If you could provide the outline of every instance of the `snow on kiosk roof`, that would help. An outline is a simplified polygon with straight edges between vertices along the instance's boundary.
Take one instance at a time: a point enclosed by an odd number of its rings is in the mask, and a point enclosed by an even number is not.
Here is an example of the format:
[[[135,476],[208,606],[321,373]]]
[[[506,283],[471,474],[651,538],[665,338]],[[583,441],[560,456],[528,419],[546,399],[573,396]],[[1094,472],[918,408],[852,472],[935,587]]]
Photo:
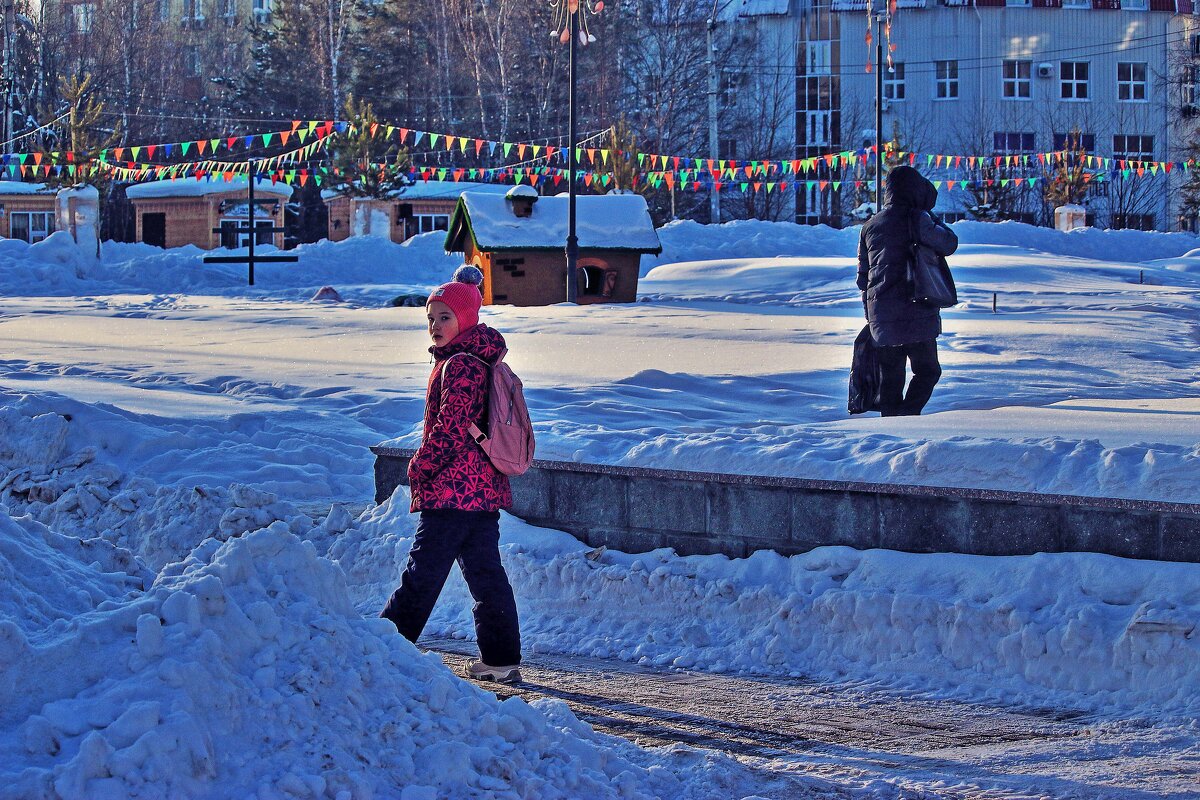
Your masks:
[[[143,199],[197,197],[204,197],[209,195],[248,190],[248,179],[236,177],[228,181],[197,180],[191,179],[161,180],[138,184],[128,187],[126,194],[129,199]],[[255,186],[256,194],[270,194],[290,199],[293,191],[292,187],[282,183],[274,184],[269,181],[258,181]]]
[[[46,186],[45,184],[35,183],[28,183],[20,181],[0,181],[0,195],[56,194],[56,188]]]
[[[566,195],[537,197],[529,217],[515,217],[511,200],[504,196],[466,192],[460,198],[451,217],[445,247],[448,252],[464,252],[468,236],[476,250],[493,251],[534,250],[563,250],[566,241],[568,199]],[[614,250],[658,254],[662,249],[644,198],[635,194],[619,195],[577,195],[577,232],[580,250]]]

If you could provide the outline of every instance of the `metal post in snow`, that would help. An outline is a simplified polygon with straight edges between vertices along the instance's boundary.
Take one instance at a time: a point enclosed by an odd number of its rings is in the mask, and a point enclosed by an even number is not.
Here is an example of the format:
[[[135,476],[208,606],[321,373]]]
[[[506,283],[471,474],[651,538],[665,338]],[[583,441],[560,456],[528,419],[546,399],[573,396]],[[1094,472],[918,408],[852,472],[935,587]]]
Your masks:
[[[883,11],[877,8],[875,18],[876,60],[875,66],[876,76],[876,104],[875,113],[876,127],[876,167],[875,210],[877,214],[882,206],[882,188],[884,172],[884,143],[882,138],[883,86],[883,48],[882,33]]]
[[[255,230],[256,220],[255,186],[256,170],[256,161],[252,158],[247,161],[248,167],[247,173],[249,183],[248,194],[249,212],[248,227],[250,228],[249,241],[248,285],[253,286],[254,282],[255,245],[257,234]]]
[[[716,5],[714,2],[714,13],[707,21],[707,38],[709,81],[708,101],[709,129],[708,135],[709,141],[709,160],[715,164],[718,159],[718,130],[717,109],[718,77],[715,67],[713,34],[715,26]],[[710,223],[715,224],[720,224],[720,198],[714,174],[710,191]]]
[[[571,303],[577,302],[578,289],[577,284],[578,240],[576,233],[576,102],[575,94],[576,82],[576,40],[579,34],[579,9],[568,13],[569,19],[569,109],[568,132],[568,231],[566,243],[566,302]]]

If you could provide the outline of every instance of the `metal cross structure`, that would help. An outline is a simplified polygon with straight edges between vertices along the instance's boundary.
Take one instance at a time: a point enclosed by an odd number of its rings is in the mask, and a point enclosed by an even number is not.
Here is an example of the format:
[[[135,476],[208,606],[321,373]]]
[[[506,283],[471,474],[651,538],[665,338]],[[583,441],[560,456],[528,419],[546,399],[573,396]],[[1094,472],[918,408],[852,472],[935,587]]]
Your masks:
[[[248,233],[248,254],[235,256],[207,256],[203,258],[203,263],[245,263],[248,267],[248,285],[254,286],[254,266],[259,263],[290,263],[298,261],[298,257],[293,255],[256,255],[255,250],[256,241],[258,233],[283,233],[285,228],[273,226],[257,228],[255,224],[255,213],[257,205],[269,205],[277,203],[279,199],[255,198],[255,185],[257,177],[256,162],[252,159],[247,161],[248,191],[248,214],[246,223],[232,228],[213,228],[212,233],[222,233],[233,232],[237,234]]]

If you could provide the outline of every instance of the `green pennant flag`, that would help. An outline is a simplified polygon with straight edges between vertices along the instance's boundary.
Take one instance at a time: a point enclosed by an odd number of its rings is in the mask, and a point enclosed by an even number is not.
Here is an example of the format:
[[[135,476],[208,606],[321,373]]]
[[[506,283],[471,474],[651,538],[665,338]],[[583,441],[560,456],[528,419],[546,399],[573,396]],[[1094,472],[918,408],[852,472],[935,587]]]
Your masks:
[[[269,146],[271,138],[274,134],[272,133],[266,133],[261,135],[262,140],[264,146]]]
[[[210,152],[215,154],[219,146],[220,142],[220,138],[209,139],[210,147]]]
[[[645,153],[638,153],[637,158],[639,166],[640,167],[644,165]]]
[[[940,180],[936,180],[932,182],[936,190],[937,189],[941,189],[942,185],[943,182]]]
[[[1127,179],[1129,178],[1131,174],[1131,170],[1127,168],[1123,170],[1121,170],[1121,171],[1123,178]]]
[[[513,144],[508,142],[503,142],[503,153],[505,157],[508,157]]]
[[[21,164],[23,167],[26,163],[28,157],[28,153],[22,153],[17,156]]]
[[[697,172],[703,168],[704,160],[700,158],[694,158],[695,166]]]
[[[999,184],[1003,187],[1006,187],[1010,181],[1008,180],[1010,179],[1001,179]]]
[[[308,133],[307,129],[302,128],[297,131],[297,136],[301,144],[305,143]]]
[[[744,182],[739,184],[740,189],[743,193],[747,191],[749,184]]]
[[[612,178],[609,174],[604,174],[601,179],[602,185],[607,186]]]
[[[929,167],[933,162],[935,157],[933,154],[929,154],[926,156],[927,162],[927,167]]]
[[[438,171],[438,179],[444,181],[448,172],[448,168],[440,168]]]
[[[1038,179],[1037,177],[1032,177],[1028,179],[1028,181],[1030,185],[1035,185]]]
[[[832,184],[835,191],[839,191],[842,181],[834,181]]]
[[[133,156],[134,161],[138,161],[142,147],[140,146],[135,146],[131,148]]]
[[[582,162],[582,148],[575,148],[575,160],[577,164]]]
[[[193,143],[193,142],[189,141],[181,142],[181,151],[184,156],[188,155],[188,151]]]

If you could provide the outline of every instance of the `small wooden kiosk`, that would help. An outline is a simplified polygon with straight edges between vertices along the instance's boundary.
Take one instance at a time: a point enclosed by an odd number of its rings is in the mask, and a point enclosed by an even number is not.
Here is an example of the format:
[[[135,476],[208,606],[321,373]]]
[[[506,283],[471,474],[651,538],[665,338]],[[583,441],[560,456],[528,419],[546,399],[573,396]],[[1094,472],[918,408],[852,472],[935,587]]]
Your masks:
[[[367,198],[353,197],[330,190],[321,193],[328,210],[328,238],[332,241],[341,241],[352,236],[385,236],[394,242],[400,243],[420,233],[447,229],[450,216],[464,191],[504,194],[509,187],[482,183],[431,180],[420,181],[391,193],[385,198]]]
[[[57,189],[40,184],[15,181],[0,181],[0,237],[18,239],[31,243],[40,242],[58,229],[56,219],[56,201]]]
[[[527,306],[556,304],[565,301],[566,266],[565,247],[568,224],[568,197],[564,195],[542,197],[530,186],[520,185],[503,196],[465,192],[452,213],[445,247],[448,252],[463,252],[465,262],[478,266],[484,274],[483,303]],[[577,195],[578,277],[578,303],[583,304],[606,302],[635,302],[641,254],[659,254],[662,249],[643,197],[637,194]]]
[[[136,211],[136,240],[165,248],[173,248],[191,244],[206,250],[220,248],[238,248],[247,245],[248,234],[238,234],[235,229],[248,223],[251,216],[247,201],[248,181],[242,176],[229,181],[182,179],[157,181],[130,186],[126,193]],[[292,188],[286,184],[261,181],[254,186],[257,197],[277,196],[278,202],[272,205],[258,205],[254,211],[255,226],[264,228],[283,227],[284,205],[292,194]],[[283,233],[258,233],[256,239],[256,245],[283,246]],[[221,234],[213,232],[214,228],[226,228]]]

